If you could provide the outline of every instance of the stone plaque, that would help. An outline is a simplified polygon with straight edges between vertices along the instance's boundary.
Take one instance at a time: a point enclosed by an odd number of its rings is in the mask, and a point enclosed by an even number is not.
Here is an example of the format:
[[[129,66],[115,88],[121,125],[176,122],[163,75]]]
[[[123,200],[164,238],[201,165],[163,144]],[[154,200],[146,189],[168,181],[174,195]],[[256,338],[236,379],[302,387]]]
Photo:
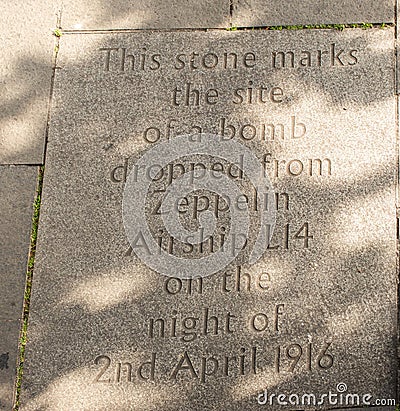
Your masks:
[[[388,405],[396,395],[397,284],[396,257],[396,108],[394,92],[394,29],[335,30],[123,33],[67,35],[62,36],[54,88],[21,405],[21,410],[240,410],[330,408]],[[245,237],[233,227],[244,224],[247,214]]]
[[[368,0],[340,0],[335,2],[327,0],[298,1],[258,0],[233,0],[232,6],[233,10],[232,15],[232,21],[233,25],[238,27],[259,26],[266,26],[326,24],[377,23],[389,23],[394,22],[395,4],[394,0],[382,0],[378,1]]]

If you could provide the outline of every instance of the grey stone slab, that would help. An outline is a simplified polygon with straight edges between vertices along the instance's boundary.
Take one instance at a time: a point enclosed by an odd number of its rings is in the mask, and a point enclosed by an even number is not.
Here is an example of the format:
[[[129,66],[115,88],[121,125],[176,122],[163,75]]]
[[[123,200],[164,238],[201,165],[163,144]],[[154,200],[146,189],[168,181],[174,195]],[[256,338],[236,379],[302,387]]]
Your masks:
[[[54,38],[51,31],[56,27],[56,18],[57,4],[43,0],[37,1],[16,1],[3,8],[0,18],[0,50],[2,57],[2,62],[0,69],[0,164],[39,164],[43,162],[44,145],[52,71],[52,59],[54,47]]]
[[[395,4],[394,0],[383,0],[379,1],[369,0],[341,0],[337,1],[321,0],[304,1],[274,0],[233,0],[233,11],[232,24],[239,27],[254,26],[298,25],[319,24],[373,23],[390,23],[394,22],[394,17]]]
[[[0,410],[5,411],[9,411],[13,409],[15,380],[16,376],[18,353],[18,340],[20,328],[20,324],[19,321],[0,321]]]
[[[38,169],[34,166],[0,166],[0,207],[1,211],[0,220],[0,314],[0,320],[17,320],[21,318],[26,276],[27,264],[29,251],[33,205],[35,195]]]
[[[396,189],[396,101],[394,91],[394,29],[370,30],[239,31],[124,33],[63,36],[55,84],[43,195],[20,410],[219,410],[302,409],[308,406],[278,406],[278,394],[314,395],[327,401],[329,392],[338,396],[335,405],[324,403],[323,408],[354,408],[354,404],[344,404],[339,394],[369,398],[372,406],[379,399],[395,399],[397,382],[397,279],[395,195]],[[127,241],[145,214],[156,240],[146,237],[150,245],[159,242],[182,258],[174,260],[169,255],[160,271],[180,276],[179,264],[196,262],[193,274],[208,266],[199,246],[188,251],[172,242],[157,210],[169,177],[176,182],[182,169],[189,170],[191,160],[210,168],[221,161],[224,185],[229,188],[236,175],[238,189],[250,197],[255,188],[226,159],[230,154],[216,148],[211,140],[201,149],[196,144],[190,157],[183,146],[170,151],[179,158],[174,175],[156,165],[168,159],[168,149],[138,170],[140,180],[152,165],[152,177],[161,179],[145,197],[132,179],[127,185],[142,202],[133,211],[128,201],[125,232],[122,208],[125,178],[143,154],[160,147],[151,141],[180,141],[176,135],[199,131],[223,134],[226,141],[241,143],[257,156],[256,172],[265,168],[278,195],[277,220],[272,242],[259,261],[251,265],[245,252],[214,275],[191,281],[161,275],[151,268],[143,242]],[[208,195],[211,206],[217,204],[211,192],[222,190],[213,180],[198,193],[190,194],[181,216],[188,230],[200,231],[195,211],[196,195]],[[221,241],[222,225],[231,233],[237,206],[233,197],[229,214],[217,215],[215,242]],[[248,237],[251,248],[264,225],[253,200],[249,200],[252,221]],[[274,406],[259,406],[266,390]],[[213,146],[212,157],[200,154]],[[138,257],[142,245],[144,256]]]
[[[230,26],[230,0],[198,1],[194,0],[184,1],[169,0],[160,2],[156,0],[143,1],[145,0],[124,1],[120,0],[111,2],[100,0],[89,2],[84,2],[77,0],[64,0],[62,8],[62,25],[64,29],[92,30],[105,29],[154,29],[177,28],[225,28]]]

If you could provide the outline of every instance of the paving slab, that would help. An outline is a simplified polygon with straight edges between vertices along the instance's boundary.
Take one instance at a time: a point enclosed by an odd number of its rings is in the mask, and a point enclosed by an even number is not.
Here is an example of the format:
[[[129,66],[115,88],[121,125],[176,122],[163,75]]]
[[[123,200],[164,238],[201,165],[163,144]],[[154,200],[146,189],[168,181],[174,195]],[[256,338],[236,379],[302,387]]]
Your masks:
[[[297,409],[311,409],[315,398],[323,409],[373,405],[397,395],[397,279],[395,195],[397,166],[396,131],[396,102],[394,90],[394,29],[363,30],[241,31],[115,33],[66,35],[62,37],[53,100],[21,402],[21,410],[160,410],[167,411],[288,409],[285,398]],[[245,203],[249,212],[245,242],[234,243],[236,220],[245,225],[241,212]],[[174,207],[168,202],[182,189],[188,191]],[[214,133],[220,137],[192,136],[193,132]],[[271,243],[265,245],[274,225],[270,218],[277,218]],[[212,236],[203,236],[211,218]],[[181,233],[198,234],[195,241]]]
[[[57,17],[57,5],[43,0],[37,1],[17,1],[10,4],[4,9],[0,16],[1,38],[0,47],[2,58],[2,63],[0,69],[1,99],[0,156],[0,164],[41,164],[43,160],[44,145],[52,71],[52,59],[54,48],[54,38],[51,31],[56,27]]]
[[[33,166],[0,166],[0,207],[1,211],[0,224],[0,332],[0,410],[8,411],[12,409],[16,371],[16,365],[18,353],[18,340],[20,329],[20,321],[22,314],[27,265],[30,243],[31,226],[34,196],[35,196],[38,168]]]
[[[36,190],[38,167],[32,166],[0,166],[0,206],[1,210],[0,225],[0,288],[1,292],[0,305],[0,320],[17,320],[21,318],[30,241],[33,206]]]
[[[230,26],[230,0],[201,1],[191,0],[185,1],[169,0],[160,2],[156,0],[146,1],[142,0],[126,1],[119,0],[111,2],[100,0],[89,2],[84,2],[76,0],[64,0],[62,7],[62,25],[64,29],[92,30],[111,29],[155,29],[178,28],[225,28]]]
[[[18,348],[18,341],[20,325],[19,321],[0,321],[0,410],[5,411],[10,411],[13,406],[15,381],[17,368]]]
[[[394,22],[394,18],[395,4],[394,0],[382,0],[378,2],[371,0],[341,0],[333,2],[328,0],[297,1],[261,0],[233,0],[232,24],[238,27],[294,25],[327,24],[376,23],[390,23]]]

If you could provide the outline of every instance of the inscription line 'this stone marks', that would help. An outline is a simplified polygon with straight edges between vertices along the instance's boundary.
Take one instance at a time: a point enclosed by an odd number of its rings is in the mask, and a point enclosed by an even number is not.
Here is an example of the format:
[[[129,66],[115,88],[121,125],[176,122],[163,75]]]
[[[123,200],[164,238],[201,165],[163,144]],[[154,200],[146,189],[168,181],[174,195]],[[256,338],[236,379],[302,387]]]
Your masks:
[[[251,69],[257,66],[269,66],[263,59],[264,55],[258,55],[254,52],[246,52],[240,55],[234,52],[224,52],[220,53],[212,52],[201,53],[197,52],[175,54],[172,61],[162,62],[163,56],[157,52],[149,52],[146,47],[132,51],[125,47],[99,48],[102,64],[102,69],[107,72],[144,71],[156,71],[162,68],[162,64],[169,64],[177,71],[188,69],[192,71],[202,69],[208,70],[219,69],[228,70]],[[270,67],[274,69],[318,67],[339,67],[354,66],[359,64],[359,50],[344,48],[332,43],[324,49],[308,50],[273,50],[270,54]]]

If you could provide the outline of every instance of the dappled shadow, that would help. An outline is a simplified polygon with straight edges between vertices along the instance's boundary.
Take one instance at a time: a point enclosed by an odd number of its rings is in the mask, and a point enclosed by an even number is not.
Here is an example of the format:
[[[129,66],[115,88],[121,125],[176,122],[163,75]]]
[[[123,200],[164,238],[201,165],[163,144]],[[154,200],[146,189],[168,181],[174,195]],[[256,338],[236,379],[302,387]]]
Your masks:
[[[287,33],[230,32],[103,35],[65,35],[61,41],[51,119],[23,387],[20,410],[186,410],[259,409],[256,396],[266,388],[272,393],[325,393],[335,383],[346,382],[352,392],[371,392],[375,397],[392,398],[396,393],[396,323],[395,188],[396,180],[394,80],[391,31],[328,31],[322,40],[321,32]],[[222,291],[222,272],[205,279],[203,293],[169,295],[165,290],[166,277],[154,273],[126,250],[130,248],[124,234],[121,205],[124,184],[111,181],[109,173],[127,157],[137,156],[150,146],[141,139],[147,126],[161,127],[169,118],[179,119],[179,132],[186,132],[190,126],[202,124],[204,132],[216,132],[222,116],[237,127],[242,122],[289,121],[293,115],[308,126],[307,136],[300,140],[240,141],[253,149],[261,162],[267,152],[276,160],[332,158],[332,173],[318,176],[307,171],[295,178],[280,161],[277,171],[268,166],[276,191],[290,194],[290,208],[278,210],[278,223],[270,248],[254,267],[243,266],[256,285],[257,274],[269,273],[271,280],[266,290]],[[176,72],[170,68],[157,77],[151,72],[104,72],[100,47],[141,48],[151,51],[162,50],[166,66],[178,52],[213,50],[255,51],[265,65],[253,70],[214,70],[212,76],[205,70]],[[272,45],[281,43],[284,52],[295,46],[293,53],[330,48],[332,44],[359,49],[360,66],[315,68],[270,70]],[[190,80],[203,91],[211,86],[225,91],[222,106],[178,108],[170,106],[171,89]],[[250,80],[265,87],[281,86],[286,92],[282,105],[233,105],[228,96],[232,87],[246,87]],[[182,318],[203,316],[207,307],[210,315],[218,316],[223,331],[218,335],[199,335],[192,341],[184,341]],[[202,360],[213,356],[222,362],[227,355],[233,364],[228,372],[220,362],[220,376],[204,376],[206,383],[201,382]],[[176,318],[176,335],[149,338],[149,319],[163,316],[170,328]],[[255,313],[265,313],[271,321],[264,332],[251,331],[250,320]],[[198,375],[182,370],[175,380],[173,371],[186,350]],[[303,351],[298,365],[290,372],[291,361],[285,350],[291,344],[299,344]],[[143,368],[142,381],[137,367],[151,359],[151,353],[156,353],[155,381],[148,381],[149,366]],[[311,242],[308,248],[298,232],[305,222],[309,223]],[[326,349],[335,359],[331,369],[319,361]],[[285,304],[278,331],[273,327],[278,304]],[[255,346],[258,353],[256,374],[251,370],[251,353]],[[282,239],[287,224],[292,228],[287,250]],[[283,352],[279,375],[275,359],[278,346]],[[226,324],[227,313],[234,314],[232,334]],[[106,356],[112,360],[109,368],[100,376]],[[126,362],[132,365],[132,382],[128,381]],[[308,365],[306,350],[312,345],[312,358]],[[233,264],[227,269],[234,275],[236,268]],[[238,358],[243,355],[243,372]]]
[[[373,396],[394,396],[396,363],[385,361],[395,358],[396,298],[389,292],[395,288],[396,280],[390,273],[394,265],[393,246],[376,243],[383,240],[381,233],[365,232],[354,241],[354,250],[332,238],[335,230],[345,228],[337,217],[320,210],[308,218],[315,240],[327,244],[318,254],[308,249],[294,261],[287,251],[267,251],[267,256],[251,270],[253,280],[259,273],[268,272],[272,277],[271,288],[266,291],[221,292],[222,284],[221,273],[205,280],[203,294],[171,296],[165,292],[165,278],[151,272],[134,258],[123,256],[128,244],[105,230],[98,238],[98,251],[89,276],[78,267],[92,253],[73,240],[66,251],[66,244],[55,244],[55,248],[62,247],[71,262],[64,260],[52,268],[51,282],[36,276],[34,299],[41,301],[41,309],[32,307],[31,325],[31,349],[28,345],[26,388],[34,393],[31,403],[26,396],[27,409],[40,409],[37,404],[47,404],[48,409],[74,409],[84,396],[86,402],[82,409],[97,409],[97,402],[108,404],[103,409],[129,409],[128,402],[140,409],[184,410],[202,406],[206,409],[221,409],[221,403],[228,403],[230,409],[257,409],[254,398],[266,386],[270,392],[325,392],[327,371],[320,369],[312,379],[303,364],[293,373],[286,371],[277,379],[270,347],[290,342],[305,346],[312,341],[318,351],[327,342],[332,342],[331,352],[337,362],[331,381],[346,381],[350,387],[357,387],[354,372],[366,380],[368,375],[385,375],[374,387]],[[197,370],[200,366],[199,359],[206,353],[221,359],[224,355],[237,356],[240,348],[250,349],[253,345],[259,349],[258,375],[251,375],[248,362],[245,376],[234,376],[223,378],[209,378],[209,385],[198,384],[195,378],[182,382],[168,381],[168,376],[185,349],[192,357]],[[235,313],[242,320],[236,323],[234,336],[201,336],[186,344],[181,338],[148,339],[149,318],[165,318],[170,323],[174,309],[184,316],[202,316],[204,307],[209,307],[211,313],[222,319],[227,312]],[[318,204],[322,199],[327,208],[334,204],[345,212],[360,212],[358,206],[365,198],[366,183],[372,179],[379,182],[381,190],[372,190],[371,196],[384,208],[390,204],[392,182],[377,174],[360,181],[351,200],[341,193],[341,187],[327,193],[310,186],[304,188]],[[116,366],[120,362],[130,362],[134,368],[149,360],[152,352],[158,355],[156,383],[139,382],[133,370],[133,383],[115,382]],[[286,305],[281,333],[275,333],[269,329],[259,337],[249,330],[248,321],[254,313],[260,312],[272,317],[275,305],[282,302]],[[104,363],[94,364],[95,357],[107,354],[113,362],[103,377],[114,382],[109,384],[93,384]],[[30,350],[34,347],[51,347],[40,361],[53,366],[29,366]],[[324,234],[318,228],[321,216],[325,217]],[[142,395],[154,397],[154,402],[147,403],[140,399]],[[70,271],[85,277],[84,281],[71,277]],[[39,270],[51,256],[47,255],[38,265]],[[40,312],[52,312],[51,318],[40,316]],[[277,244],[279,230],[271,243]],[[111,245],[107,238],[112,238],[117,244]],[[322,241],[317,239],[318,234],[326,237]],[[244,266],[242,271],[250,271],[250,267]],[[365,390],[372,390],[366,381]]]
[[[57,8],[44,0],[33,2],[23,2],[17,1],[9,5],[3,12],[0,18],[0,22],[2,26],[2,65],[0,69],[1,98],[0,131],[0,163],[5,164],[40,164],[44,162],[43,155],[53,67],[52,60],[54,49],[55,39],[52,35],[52,30],[56,25],[56,14]]]

